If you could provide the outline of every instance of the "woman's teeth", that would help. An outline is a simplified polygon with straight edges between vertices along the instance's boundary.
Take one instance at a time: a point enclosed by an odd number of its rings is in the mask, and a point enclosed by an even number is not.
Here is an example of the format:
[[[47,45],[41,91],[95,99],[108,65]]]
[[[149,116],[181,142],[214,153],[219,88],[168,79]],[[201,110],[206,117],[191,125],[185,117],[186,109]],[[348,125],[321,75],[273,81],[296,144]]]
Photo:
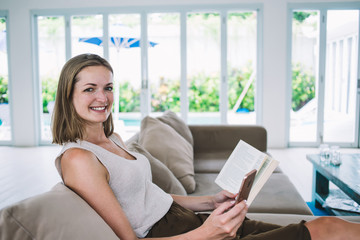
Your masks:
[[[106,107],[105,106],[103,107],[91,107],[91,109],[98,111],[105,110]]]

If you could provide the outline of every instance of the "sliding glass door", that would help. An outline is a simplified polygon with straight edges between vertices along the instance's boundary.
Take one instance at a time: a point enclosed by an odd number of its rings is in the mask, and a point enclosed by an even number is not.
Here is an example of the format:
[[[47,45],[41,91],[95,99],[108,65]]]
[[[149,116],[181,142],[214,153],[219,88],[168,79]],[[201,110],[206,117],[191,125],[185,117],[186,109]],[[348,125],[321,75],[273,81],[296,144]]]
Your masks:
[[[358,133],[357,129],[359,113],[357,110],[358,67],[359,25],[359,10],[327,10],[326,47],[326,60],[324,102],[323,137],[323,142],[329,142],[352,143],[356,140]]]
[[[12,141],[11,118],[10,106],[11,102],[9,99],[10,93],[9,89],[10,83],[9,85],[8,62],[8,55],[7,32],[7,12],[0,11],[0,143],[9,143]]]
[[[177,9],[169,9],[165,11],[130,9],[110,9],[101,13],[89,10],[63,11],[33,11],[34,42],[36,65],[35,73],[38,87],[41,91],[39,102],[40,143],[48,143],[51,139],[50,125],[58,78],[62,67],[66,60],[76,55],[84,53],[94,53],[108,59],[114,70],[114,97],[113,116],[116,130],[126,139],[139,130],[142,118],[148,115],[157,117],[167,110],[175,112],[189,124],[256,124],[256,83],[260,66],[257,64],[261,34],[258,20],[261,15],[261,8],[256,5],[243,11],[241,7],[215,6],[206,11],[201,8]]]
[[[349,147],[358,146],[359,134],[359,99],[360,87],[358,82],[359,66],[359,9],[326,9],[320,7],[316,9],[291,9],[292,19],[291,64],[291,100],[289,132],[289,144],[293,146],[316,146],[321,143],[326,143]]]

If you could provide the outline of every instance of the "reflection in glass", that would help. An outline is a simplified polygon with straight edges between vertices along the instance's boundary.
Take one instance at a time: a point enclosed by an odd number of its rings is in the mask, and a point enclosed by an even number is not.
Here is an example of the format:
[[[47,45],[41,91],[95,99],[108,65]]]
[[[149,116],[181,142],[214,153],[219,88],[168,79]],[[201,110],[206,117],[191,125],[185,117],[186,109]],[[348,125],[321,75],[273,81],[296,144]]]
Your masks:
[[[180,112],[180,32],[180,14],[176,13],[154,13],[148,15],[148,39],[158,44],[154,47],[148,49],[149,63],[148,62],[149,74],[149,79],[151,95],[151,111],[160,113],[169,110],[176,112]]]
[[[100,45],[90,42],[84,42],[80,39],[89,38],[99,38],[102,42],[103,32],[103,19],[102,15],[91,15],[87,16],[71,16],[71,35],[72,39],[71,42],[72,56],[76,56],[80,54],[87,53],[93,53],[103,57],[103,49],[102,45]]]
[[[8,86],[9,86],[8,69],[8,62],[7,45],[6,18],[0,16],[0,141],[11,141],[11,127],[9,95],[9,91]]]
[[[317,98],[316,94],[317,72],[319,58],[318,54],[319,30],[319,11],[293,11],[292,30],[292,99],[290,115],[290,142],[316,142],[317,126]]]
[[[227,39],[228,75],[228,112],[227,119],[229,124],[256,124],[255,107],[256,62],[257,36],[257,16],[256,12],[228,12],[227,31]]]
[[[327,44],[326,48],[327,52],[326,65],[325,94],[324,121],[324,142],[347,142],[351,143],[355,141],[356,132],[355,134],[357,78],[358,46],[359,10],[329,10],[327,13]]]
[[[110,39],[109,44],[109,59],[114,71],[114,116],[115,130],[127,138],[127,136],[131,136],[135,132],[139,130],[141,116],[140,111],[141,75],[141,50],[140,43],[141,33],[140,14],[119,14],[115,15],[109,15],[109,35]],[[111,37],[116,40],[113,42],[111,41]]]
[[[41,123],[41,140],[45,141],[49,141],[52,139],[50,127],[51,116],[54,103],[58,80],[62,67],[65,63],[65,24],[64,17],[40,16],[37,17],[38,29],[38,45],[39,67],[39,78],[41,89],[41,102],[42,106]]]
[[[220,84],[220,55],[221,51],[220,34],[220,14],[215,12],[211,12],[207,13],[189,13],[187,16],[187,72],[189,107],[188,123],[195,124],[199,123],[204,124],[219,124],[220,122],[219,104]]]

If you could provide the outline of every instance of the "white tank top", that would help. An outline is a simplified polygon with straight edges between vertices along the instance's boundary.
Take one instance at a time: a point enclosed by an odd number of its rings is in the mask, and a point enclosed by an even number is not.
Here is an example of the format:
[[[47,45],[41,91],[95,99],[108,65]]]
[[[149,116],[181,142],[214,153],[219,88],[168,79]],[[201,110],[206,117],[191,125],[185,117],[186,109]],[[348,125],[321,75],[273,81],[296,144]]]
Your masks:
[[[173,201],[172,197],[156,185],[152,183],[151,169],[150,164],[147,158],[141,154],[126,150],[116,136],[113,135],[108,138],[118,146],[136,158],[136,160],[129,160],[119,156],[99,146],[86,141],[78,141],[65,144],[55,161],[55,164],[60,175],[62,177],[60,162],[63,153],[70,148],[78,148],[87,150],[93,153],[106,168],[110,177],[109,184],[125,213],[129,221],[137,236],[142,238],[145,237],[154,224],[162,218],[169,210]]]

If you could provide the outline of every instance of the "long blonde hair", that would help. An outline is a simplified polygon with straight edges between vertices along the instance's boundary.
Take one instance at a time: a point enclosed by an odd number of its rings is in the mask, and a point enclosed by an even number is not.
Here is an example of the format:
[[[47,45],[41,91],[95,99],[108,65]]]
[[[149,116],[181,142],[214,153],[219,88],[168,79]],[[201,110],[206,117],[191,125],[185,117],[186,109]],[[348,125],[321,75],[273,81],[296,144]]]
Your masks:
[[[72,58],[66,62],[62,69],[59,80],[56,97],[52,118],[52,129],[53,143],[59,144],[63,144],[67,142],[74,142],[78,140],[83,140],[84,137],[86,121],[79,116],[74,108],[72,96],[73,96],[73,91],[75,84],[78,80],[77,75],[83,69],[90,66],[103,66],[113,73],[113,70],[110,64],[103,58],[94,54],[82,54]],[[114,129],[112,115],[111,112],[109,116],[103,124],[104,132],[107,137],[113,133]]]

